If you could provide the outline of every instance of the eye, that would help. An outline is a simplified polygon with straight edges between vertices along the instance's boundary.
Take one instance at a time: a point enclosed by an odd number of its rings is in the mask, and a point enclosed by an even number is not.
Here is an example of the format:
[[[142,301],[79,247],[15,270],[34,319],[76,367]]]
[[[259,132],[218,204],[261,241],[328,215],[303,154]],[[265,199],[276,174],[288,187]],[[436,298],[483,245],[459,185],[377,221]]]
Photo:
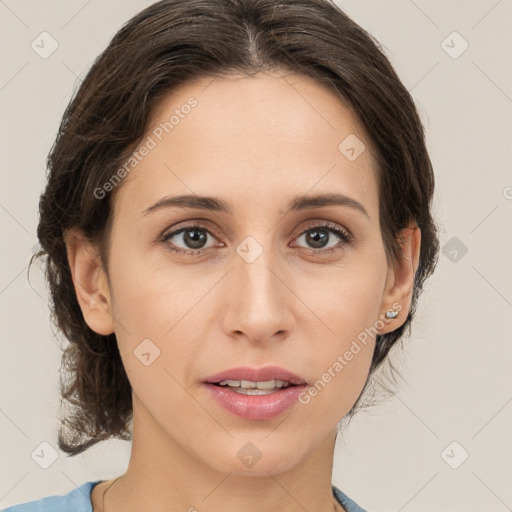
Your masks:
[[[168,244],[168,247],[171,251],[183,254],[191,254],[195,255],[200,254],[207,249],[215,244],[206,245],[209,237],[213,238],[212,233],[204,227],[199,225],[191,225],[178,229],[167,234],[163,237],[162,241]],[[170,239],[174,239],[172,243]]]
[[[167,245],[168,249],[176,253],[195,256],[201,254],[207,249],[216,245],[214,241],[215,237],[208,228],[200,225],[189,225],[170,232],[162,237],[162,241]],[[353,238],[350,233],[336,224],[328,222],[307,228],[300,236],[295,239],[298,241],[302,240],[310,246],[304,248],[315,254],[320,253],[330,253],[341,249],[352,242]],[[213,238],[208,245],[208,238]],[[335,237],[331,244],[332,234]],[[336,244],[336,237],[338,241]]]
[[[302,233],[297,239],[297,241],[303,240],[310,247],[305,247],[310,249],[315,253],[320,253],[324,252],[329,253],[338,250],[352,242],[352,235],[347,231],[334,224],[328,222],[323,224],[311,227]],[[332,235],[334,235],[334,239],[331,244]],[[336,244],[336,237],[338,241]]]

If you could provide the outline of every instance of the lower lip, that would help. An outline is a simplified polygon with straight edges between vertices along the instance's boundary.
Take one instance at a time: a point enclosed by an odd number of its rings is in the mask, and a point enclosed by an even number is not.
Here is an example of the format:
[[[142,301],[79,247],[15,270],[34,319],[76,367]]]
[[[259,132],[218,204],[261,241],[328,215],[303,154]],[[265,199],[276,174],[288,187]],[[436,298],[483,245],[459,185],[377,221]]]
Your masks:
[[[266,420],[274,418],[278,416],[290,408],[298,401],[298,397],[306,387],[306,385],[291,386],[269,394],[263,395],[245,395],[232,390],[209,383],[205,383],[206,387],[216,401],[228,411],[240,417],[250,420]]]

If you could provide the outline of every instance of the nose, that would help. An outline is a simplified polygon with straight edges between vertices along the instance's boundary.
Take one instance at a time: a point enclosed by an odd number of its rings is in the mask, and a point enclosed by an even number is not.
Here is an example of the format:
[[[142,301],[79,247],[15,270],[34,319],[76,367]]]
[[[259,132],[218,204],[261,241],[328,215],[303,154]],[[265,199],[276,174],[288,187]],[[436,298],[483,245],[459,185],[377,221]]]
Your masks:
[[[271,255],[271,250],[264,250],[260,256],[253,262],[248,262],[237,254],[234,257],[234,267],[229,274],[226,306],[224,310],[223,325],[224,332],[229,336],[236,339],[258,344],[267,343],[283,339],[290,335],[294,324],[293,305],[296,298],[293,292],[293,285],[290,274],[275,256]]]

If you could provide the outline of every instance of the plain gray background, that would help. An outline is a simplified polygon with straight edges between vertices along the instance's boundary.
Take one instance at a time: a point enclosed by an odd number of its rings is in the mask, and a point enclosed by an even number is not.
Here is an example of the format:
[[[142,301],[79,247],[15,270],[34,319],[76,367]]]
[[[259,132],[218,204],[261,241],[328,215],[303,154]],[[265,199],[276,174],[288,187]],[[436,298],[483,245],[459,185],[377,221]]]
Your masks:
[[[441,226],[442,251],[435,276],[428,281],[410,337],[401,353],[394,353],[406,382],[396,396],[368,412],[359,414],[338,441],[332,482],[373,512],[454,511],[512,511],[512,398],[511,373],[512,251],[511,220],[512,198],[511,148],[512,75],[512,0],[338,0],[340,7],[380,41],[403,81],[413,95],[425,126],[437,182],[434,213]],[[126,20],[152,2],[141,0],[74,0],[46,1],[0,0],[1,73],[0,77],[1,135],[0,227],[1,233],[0,302],[1,355],[0,436],[1,450],[0,507],[67,492],[86,481],[111,478],[123,472],[128,462],[130,444],[122,441],[107,441],[72,459],[58,450],[56,442],[60,350],[49,320],[48,300],[40,268],[35,264],[27,281],[27,263],[37,244],[38,200],[45,184],[45,161],[63,112],[73,92],[96,57]],[[44,51],[50,51],[53,38],[58,46],[50,56],[42,55],[41,38],[45,38]],[[38,43],[39,53],[31,47]]]

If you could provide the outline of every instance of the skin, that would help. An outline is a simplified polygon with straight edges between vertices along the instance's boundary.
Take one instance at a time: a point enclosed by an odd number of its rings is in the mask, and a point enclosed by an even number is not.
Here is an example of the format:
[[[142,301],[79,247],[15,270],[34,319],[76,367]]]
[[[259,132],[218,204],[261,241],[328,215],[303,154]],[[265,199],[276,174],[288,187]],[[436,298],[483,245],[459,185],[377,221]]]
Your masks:
[[[240,365],[259,367],[274,364],[290,370],[314,384],[350,346],[359,333],[371,326],[398,302],[401,313],[378,330],[381,334],[398,328],[407,318],[419,256],[420,229],[404,229],[403,260],[393,269],[387,262],[379,226],[378,191],[369,139],[351,112],[332,92],[307,77],[277,74],[199,80],[185,85],[165,97],[153,114],[148,134],[193,96],[199,104],[134,168],[116,192],[109,279],[102,268],[94,247],[75,229],[65,235],[77,297],[88,325],[103,336],[114,332],[133,392],[133,443],[128,469],[106,495],[105,511],[279,511],[284,512],[337,510],[330,490],[337,425],[355,403],[367,380],[375,339],[371,336],[365,346],[308,404],[298,404],[273,420],[257,421],[238,418],[212,401],[201,382],[209,375]],[[233,214],[175,207],[140,214],[164,196],[182,194],[219,197],[233,206]],[[342,193],[362,203],[369,216],[349,206],[332,205],[308,210],[286,212],[289,201],[299,194]],[[204,253],[197,256],[172,253],[168,246],[194,251],[182,233],[162,242],[160,235],[194,224],[202,218],[198,234],[207,236]],[[330,253],[307,237],[326,220],[349,231],[355,239],[347,245],[327,230],[325,246],[340,248]],[[354,161],[349,161],[337,147],[350,134],[355,134],[368,148]],[[160,349],[160,356],[147,367],[132,352],[147,337]],[[247,236],[253,236],[264,252],[249,264],[235,250]],[[249,469],[236,454],[249,441],[261,452],[261,459]],[[98,484],[92,491],[93,511],[102,510],[103,491],[111,481]]]

